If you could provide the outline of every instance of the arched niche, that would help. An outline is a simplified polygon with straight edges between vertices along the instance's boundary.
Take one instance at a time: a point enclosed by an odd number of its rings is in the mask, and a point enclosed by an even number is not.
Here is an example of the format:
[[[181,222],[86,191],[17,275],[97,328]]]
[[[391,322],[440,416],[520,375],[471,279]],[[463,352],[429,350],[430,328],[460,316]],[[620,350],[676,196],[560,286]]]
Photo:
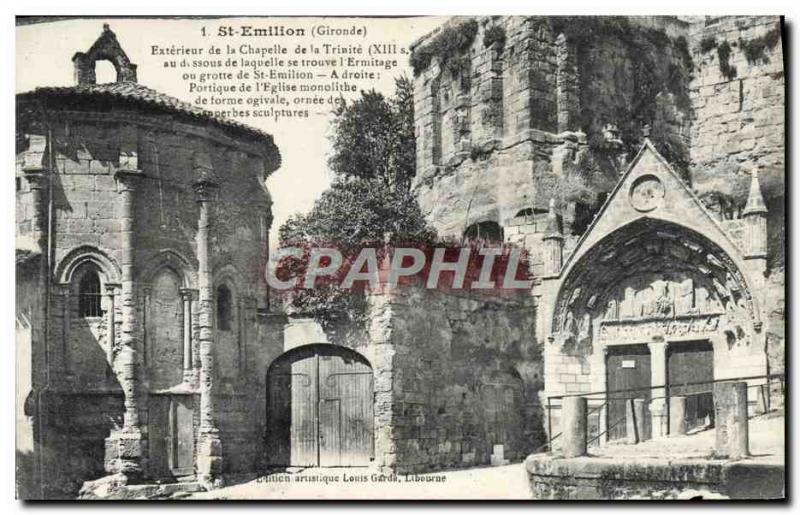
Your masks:
[[[498,242],[504,242],[504,234],[503,227],[495,221],[483,221],[474,223],[467,227],[464,233],[464,238],[468,240],[472,240]]]
[[[119,283],[121,279],[121,269],[117,263],[108,252],[93,246],[79,246],[68,252],[60,261],[56,267],[54,274],[58,283],[65,285],[73,282],[75,272],[85,264],[91,264],[95,267],[103,283]]]
[[[214,312],[215,342],[214,350],[217,370],[222,378],[235,378],[240,376],[245,368],[247,331],[245,325],[246,316],[244,312],[247,304],[243,301],[248,295],[239,271],[232,265],[229,264],[215,268],[213,273],[214,277],[213,288]]]
[[[569,269],[559,288],[553,311],[551,332],[567,354],[584,355],[591,353],[593,343],[597,340],[618,343],[627,339],[646,339],[651,332],[666,339],[708,335],[731,334],[746,344],[760,328],[759,315],[746,278],[733,259],[714,242],[689,228],[670,222],[647,218],[642,218],[616,230],[595,244]]]
[[[196,270],[190,261],[179,253],[173,250],[162,250],[148,259],[140,269],[139,282],[145,290],[150,287],[155,277],[163,268],[167,268],[173,271],[180,279],[181,288],[196,288],[197,282],[197,275]]]
[[[374,376],[372,366],[365,357],[352,349],[330,344],[310,344],[291,349],[274,360],[267,370],[267,464],[277,466],[367,466],[374,458]],[[309,433],[308,427],[316,427],[316,431]]]

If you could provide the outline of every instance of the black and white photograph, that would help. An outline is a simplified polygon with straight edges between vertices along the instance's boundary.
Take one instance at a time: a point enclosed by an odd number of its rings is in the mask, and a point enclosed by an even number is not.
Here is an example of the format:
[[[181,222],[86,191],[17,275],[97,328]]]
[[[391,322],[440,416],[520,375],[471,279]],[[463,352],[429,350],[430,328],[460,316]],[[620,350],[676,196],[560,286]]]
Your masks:
[[[15,331],[13,346],[15,495],[19,501],[498,500],[537,501],[786,501],[788,371],[787,294],[787,99],[790,20],[781,15],[594,15],[313,16],[226,16],[16,16],[14,20],[15,252]]]

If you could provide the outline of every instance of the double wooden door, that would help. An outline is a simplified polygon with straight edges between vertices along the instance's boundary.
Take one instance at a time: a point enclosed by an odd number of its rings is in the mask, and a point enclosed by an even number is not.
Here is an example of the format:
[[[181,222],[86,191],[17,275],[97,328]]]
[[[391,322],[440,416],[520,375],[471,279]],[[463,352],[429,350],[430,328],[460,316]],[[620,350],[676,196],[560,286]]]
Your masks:
[[[279,466],[367,466],[373,456],[373,374],[369,363],[354,351],[331,345],[311,345],[292,350],[276,360],[268,371],[267,384],[268,389],[267,424],[267,463]]]

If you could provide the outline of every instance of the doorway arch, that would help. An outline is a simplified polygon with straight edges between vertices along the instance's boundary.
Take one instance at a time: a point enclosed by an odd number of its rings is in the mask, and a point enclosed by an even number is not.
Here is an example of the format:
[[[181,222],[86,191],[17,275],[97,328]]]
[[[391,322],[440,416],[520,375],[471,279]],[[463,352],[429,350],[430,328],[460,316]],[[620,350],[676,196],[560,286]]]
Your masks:
[[[373,373],[371,363],[360,354],[347,348],[329,344],[311,344],[292,349],[275,359],[267,371],[267,450],[266,463],[271,466],[320,466],[325,467],[348,466],[367,466],[374,457],[374,426]]]

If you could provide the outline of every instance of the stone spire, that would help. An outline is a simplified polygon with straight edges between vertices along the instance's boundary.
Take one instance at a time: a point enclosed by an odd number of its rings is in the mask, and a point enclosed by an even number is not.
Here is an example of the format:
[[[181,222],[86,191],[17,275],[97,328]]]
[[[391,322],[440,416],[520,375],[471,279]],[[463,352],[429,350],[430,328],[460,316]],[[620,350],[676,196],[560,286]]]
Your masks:
[[[549,202],[549,211],[546,219],[545,238],[563,238],[555,209],[555,199],[551,198]]]
[[[555,209],[555,199],[551,198],[546,223],[545,233],[543,237],[543,250],[542,254],[543,260],[543,269],[545,277],[558,275],[561,271],[563,255],[563,236],[559,226],[558,218]]]
[[[762,214],[767,213],[767,208],[762,193],[758,176],[758,169],[754,167],[751,177],[751,181],[749,193],[746,205],[743,212],[743,216],[748,216],[754,214]]]
[[[765,260],[767,256],[767,213],[768,211],[762,194],[758,177],[758,171],[756,167],[752,174],[750,189],[747,202],[742,214],[744,225],[744,250],[745,256],[749,259],[760,259]],[[765,261],[761,264],[762,269],[766,266]]]

